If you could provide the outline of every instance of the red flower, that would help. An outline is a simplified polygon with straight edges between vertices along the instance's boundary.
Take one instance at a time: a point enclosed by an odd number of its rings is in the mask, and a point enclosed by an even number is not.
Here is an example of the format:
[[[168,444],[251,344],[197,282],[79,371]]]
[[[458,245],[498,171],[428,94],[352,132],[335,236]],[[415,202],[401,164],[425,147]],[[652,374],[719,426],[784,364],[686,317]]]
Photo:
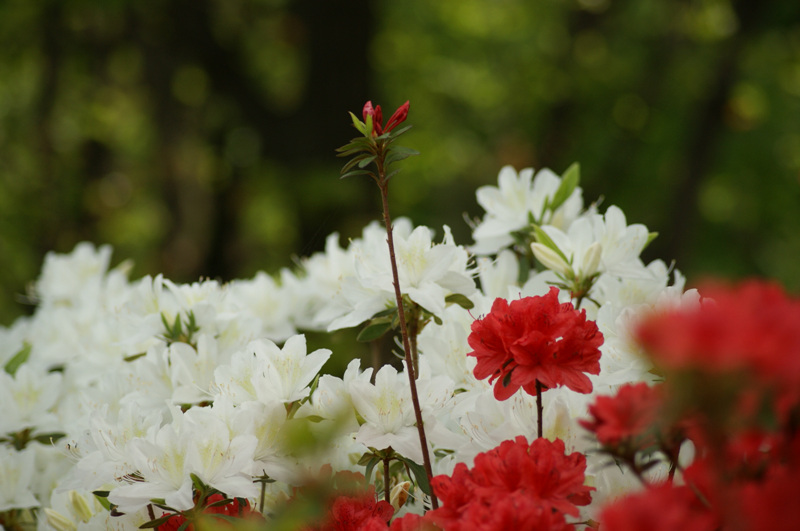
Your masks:
[[[218,505],[208,506],[217,503],[222,502],[226,498],[221,494],[217,493],[208,497],[205,502],[206,507],[202,511],[202,515],[220,515],[224,517],[238,517],[245,519],[263,520],[262,515],[251,508],[249,502],[245,500],[243,505],[238,498],[228,500],[228,503]],[[158,527],[158,531],[176,531],[189,519],[183,514],[173,514],[169,519]],[[214,528],[225,529],[227,524],[223,518],[213,519],[216,526],[218,526]],[[195,527],[193,523],[188,523],[185,528],[186,531],[194,531]]]
[[[706,297],[699,306],[672,310],[651,316],[638,326],[637,335],[640,342],[662,366],[673,369],[693,368],[716,372],[730,370],[755,371],[759,375],[773,381],[800,386],[800,301],[789,299],[779,286],[757,281],[750,281],[735,287],[712,286],[702,291]]]
[[[654,531],[712,531],[720,528],[717,516],[703,504],[694,491],[689,486],[673,486],[669,484],[662,484],[625,497],[604,508],[600,517],[600,530],[627,531],[639,531],[643,530]]]
[[[577,506],[590,504],[592,487],[584,486],[586,461],[581,453],[566,455],[563,441],[538,438],[529,445],[524,437],[520,436],[512,441],[506,441],[493,450],[477,455],[473,468],[469,470],[464,463],[457,464],[451,477],[439,475],[431,480],[434,491],[442,504],[440,508],[427,513],[426,518],[447,530],[471,529],[480,530],[507,529],[560,531],[571,528],[566,524],[565,515],[577,516],[579,512]]]
[[[302,528],[305,531],[373,531],[388,530],[388,523],[394,513],[394,509],[389,502],[376,500],[374,485],[366,486],[366,480],[362,474],[345,471],[338,472],[331,477],[329,468],[323,471],[322,485],[311,484],[298,490],[295,498],[305,498],[313,503],[320,503],[327,506],[326,514],[321,520]]]
[[[477,358],[478,363],[474,370],[475,377],[481,379],[489,377],[490,383],[496,380],[494,394],[499,401],[510,397],[521,387],[530,394],[536,394],[537,380],[548,389],[564,385],[577,392],[588,393],[592,391],[592,383],[584,373],[599,374],[600,346],[604,340],[595,322],[587,321],[585,311],[576,311],[571,303],[558,303],[558,288],[552,287],[545,296],[528,297],[508,303],[505,299],[496,299],[489,315],[472,323],[469,345],[475,350],[467,354]]]
[[[328,516],[325,521],[318,529],[322,531],[342,531],[380,529],[388,529],[388,522],[394,513],[393,507],[386,501],[376,501],[374,487],[370,485],[370,488],[359,496],[341,496],[335,499],[332,505]]]
[[[642,450],[655,443],[653,430],[663,399],[660,386],[651,387],[645,383],[627,384],[620,387],[615,396],[598,396],[593,404],[589,406],[589,413],[593,418],[589,420],[579,420],[580,425],[593,432],[599,443],[607,449],[623,455],[631,455],[638,450]]]
[[[372,117],[373,130],[372,132],[373,136],[379,136],[385,133],[392,131],[396,126],[405,121],[408,115],[410,105],[409,101],[406,102],[397,109],[388,120],[385,126],[383,126],[382,113],[380,105],[373,107],[372,102],[369,101],[364,105],[362,113],[365,123],[369,117]]]

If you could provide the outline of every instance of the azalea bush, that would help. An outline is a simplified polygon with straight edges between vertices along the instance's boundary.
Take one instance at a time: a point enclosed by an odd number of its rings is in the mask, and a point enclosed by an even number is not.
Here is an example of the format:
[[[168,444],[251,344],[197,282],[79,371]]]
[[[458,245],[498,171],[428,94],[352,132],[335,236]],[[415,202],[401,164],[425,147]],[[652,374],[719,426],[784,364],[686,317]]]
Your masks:
[[[380,107],[366,104],[360,117],[350,115],[358,136],[341,148],[343,177],[373,179],[381,198],[383,217],[343,244],[338,233],[328,236],[325,251],[300,259],[296,268],[223,283],[211,279],[181,285],[159,275],[129,280],[127,263],[110,269],[111,248],[83,242],[70,255],[49,254],[30,294],[37,310],[0,331],[0,523],[6,529],[197,529],[412,530],[731,529],[792,528],[793,491],[789,482],[800,470],[800,302],[773,285],[759,282],[687,290],[678,269],[660,260],[644,264],[639,255],[656,235],[640,224],[629,224],[620,208],[584,202],[577,164],[563,171],[501,168],[496,184],[476,190],[485,216],[471,221],[473,243],[456,244],[448,227],[434,229],[390,216],[389,185],[404,158],[417,154],[396,142],[407,130],[408,102],[384,122]],[[331,349],[309,349],[304,332],[329,333],[357,326],[359,341],[377,344],[388,337],[397,361],[366,368],[354,358],[341,376],[325,372]]]

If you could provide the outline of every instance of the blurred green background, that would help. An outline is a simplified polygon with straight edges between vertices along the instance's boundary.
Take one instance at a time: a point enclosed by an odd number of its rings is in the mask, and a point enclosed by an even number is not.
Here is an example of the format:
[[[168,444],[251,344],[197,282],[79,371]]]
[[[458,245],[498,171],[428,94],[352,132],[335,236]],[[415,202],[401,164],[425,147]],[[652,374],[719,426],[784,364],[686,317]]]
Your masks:
[[[68,251],[81,240],[113,244],[115,261],[134,259],[133,277],[160,272],[179,282],[208,277],[226,280],[291,265],[291,257],[321,250],[326,235],[334,231],[351,238],[380,213],[377,191],[368,179],[340,181],[334,149],[355,135],[347,115],[371,98],[389,113],[406,100],[412,101],[405,144],[421,151],[392,183],[392,214],[410,216],[416,224],[451,225],[459,243],[472,244],[464,218],[482,214],[473,197],[477,186],[495,183],[501,165],[548,167],[560,173],[573,161],[581,162],[585,198],[621,206],[631,222],[641,222],[660,234],[645,258],[674,259],[691,281],[707,275],[730,277],[757,275],[776,278],[792,290],[800,288],[797,261],[800,257],[800,2],[793,0],[296,0],[7,0],[0,3],[0,324],[31,309],[19,302],[48,250]]]

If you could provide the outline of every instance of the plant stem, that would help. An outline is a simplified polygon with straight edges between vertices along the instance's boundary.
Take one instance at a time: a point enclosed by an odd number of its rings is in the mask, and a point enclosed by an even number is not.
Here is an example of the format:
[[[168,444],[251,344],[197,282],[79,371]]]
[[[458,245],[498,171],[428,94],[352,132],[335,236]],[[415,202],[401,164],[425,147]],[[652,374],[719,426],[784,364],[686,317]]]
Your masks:
[[[385,456],[383,460],[384,468],[384,498],[387,503],[391,503],[391,494],[390,483],[389,470],[390,458]]]
[[[405,359],[412,401],[423,458],[423,465],[430,485],[432,480],[432,468],[416,385],[416,371],[413,362],[407,324],[404,311],[394,247],[391,221],[388,202],[388,183],[382,163],[378,163],[378,170],[379,178],[377,179],[381,195],[384,221],[387,234],[387,242],[389,249],[393,281],[403,344],[405,355]],[[438,508],[438,500],[435,494],[431,492],[431,502],[434,509]]]
[[[543,433],[543,419],[542,390],[542,386],[541,382],[537,378],[536,383],[536,393],[537,415],[537,437],[542,439]]]
[[[419,363],[417,341],[419,330],[419,326],[420,312],[418,304],[413,304],[412,306],[410,319],[408,323],[409,331],[409,339],[411,350],[411,358],[414,369],[415,377],[419,377]]]

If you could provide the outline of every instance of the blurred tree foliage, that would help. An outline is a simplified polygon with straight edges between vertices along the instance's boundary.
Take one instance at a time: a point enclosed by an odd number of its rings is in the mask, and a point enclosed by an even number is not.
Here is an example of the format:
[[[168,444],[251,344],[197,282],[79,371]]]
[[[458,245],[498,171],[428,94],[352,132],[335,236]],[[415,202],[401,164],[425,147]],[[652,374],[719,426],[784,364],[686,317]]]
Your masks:
[[[779,0],[403,0],[163,0],[7,0],[0,3],[0,320],[4,324],[26,310],[17,300],[37,273],[47,250],[69,251],[81,239],[114,245],[116,260],[134,259],[134,277],[159,271],[179,282],[214,276],[225,280],[291,265],[291,255],[306,255],[321,249],[326,235],[334,231],[351,238],[379,214],[378,195],[368,180],[339,180],[334,149],[353,136],[347,115],[369,98],[390,111],[409,98],[414,129],[404,143],[421,151],[394,181],[393,213],[436,228],[449,223],[459,243],[471,243],[463,216],[476,217],[475,188],[494,183],[501,165],[549,167],[560,173],[573,161],[581,162],[585,199],[620,205],[631,222],[643,222],[661,235],[648,250],[648,258],[675,259],[688,277],[761,275],[775,278],[796,291],[800,286],[796,263],[800,255],[800,2]]]

